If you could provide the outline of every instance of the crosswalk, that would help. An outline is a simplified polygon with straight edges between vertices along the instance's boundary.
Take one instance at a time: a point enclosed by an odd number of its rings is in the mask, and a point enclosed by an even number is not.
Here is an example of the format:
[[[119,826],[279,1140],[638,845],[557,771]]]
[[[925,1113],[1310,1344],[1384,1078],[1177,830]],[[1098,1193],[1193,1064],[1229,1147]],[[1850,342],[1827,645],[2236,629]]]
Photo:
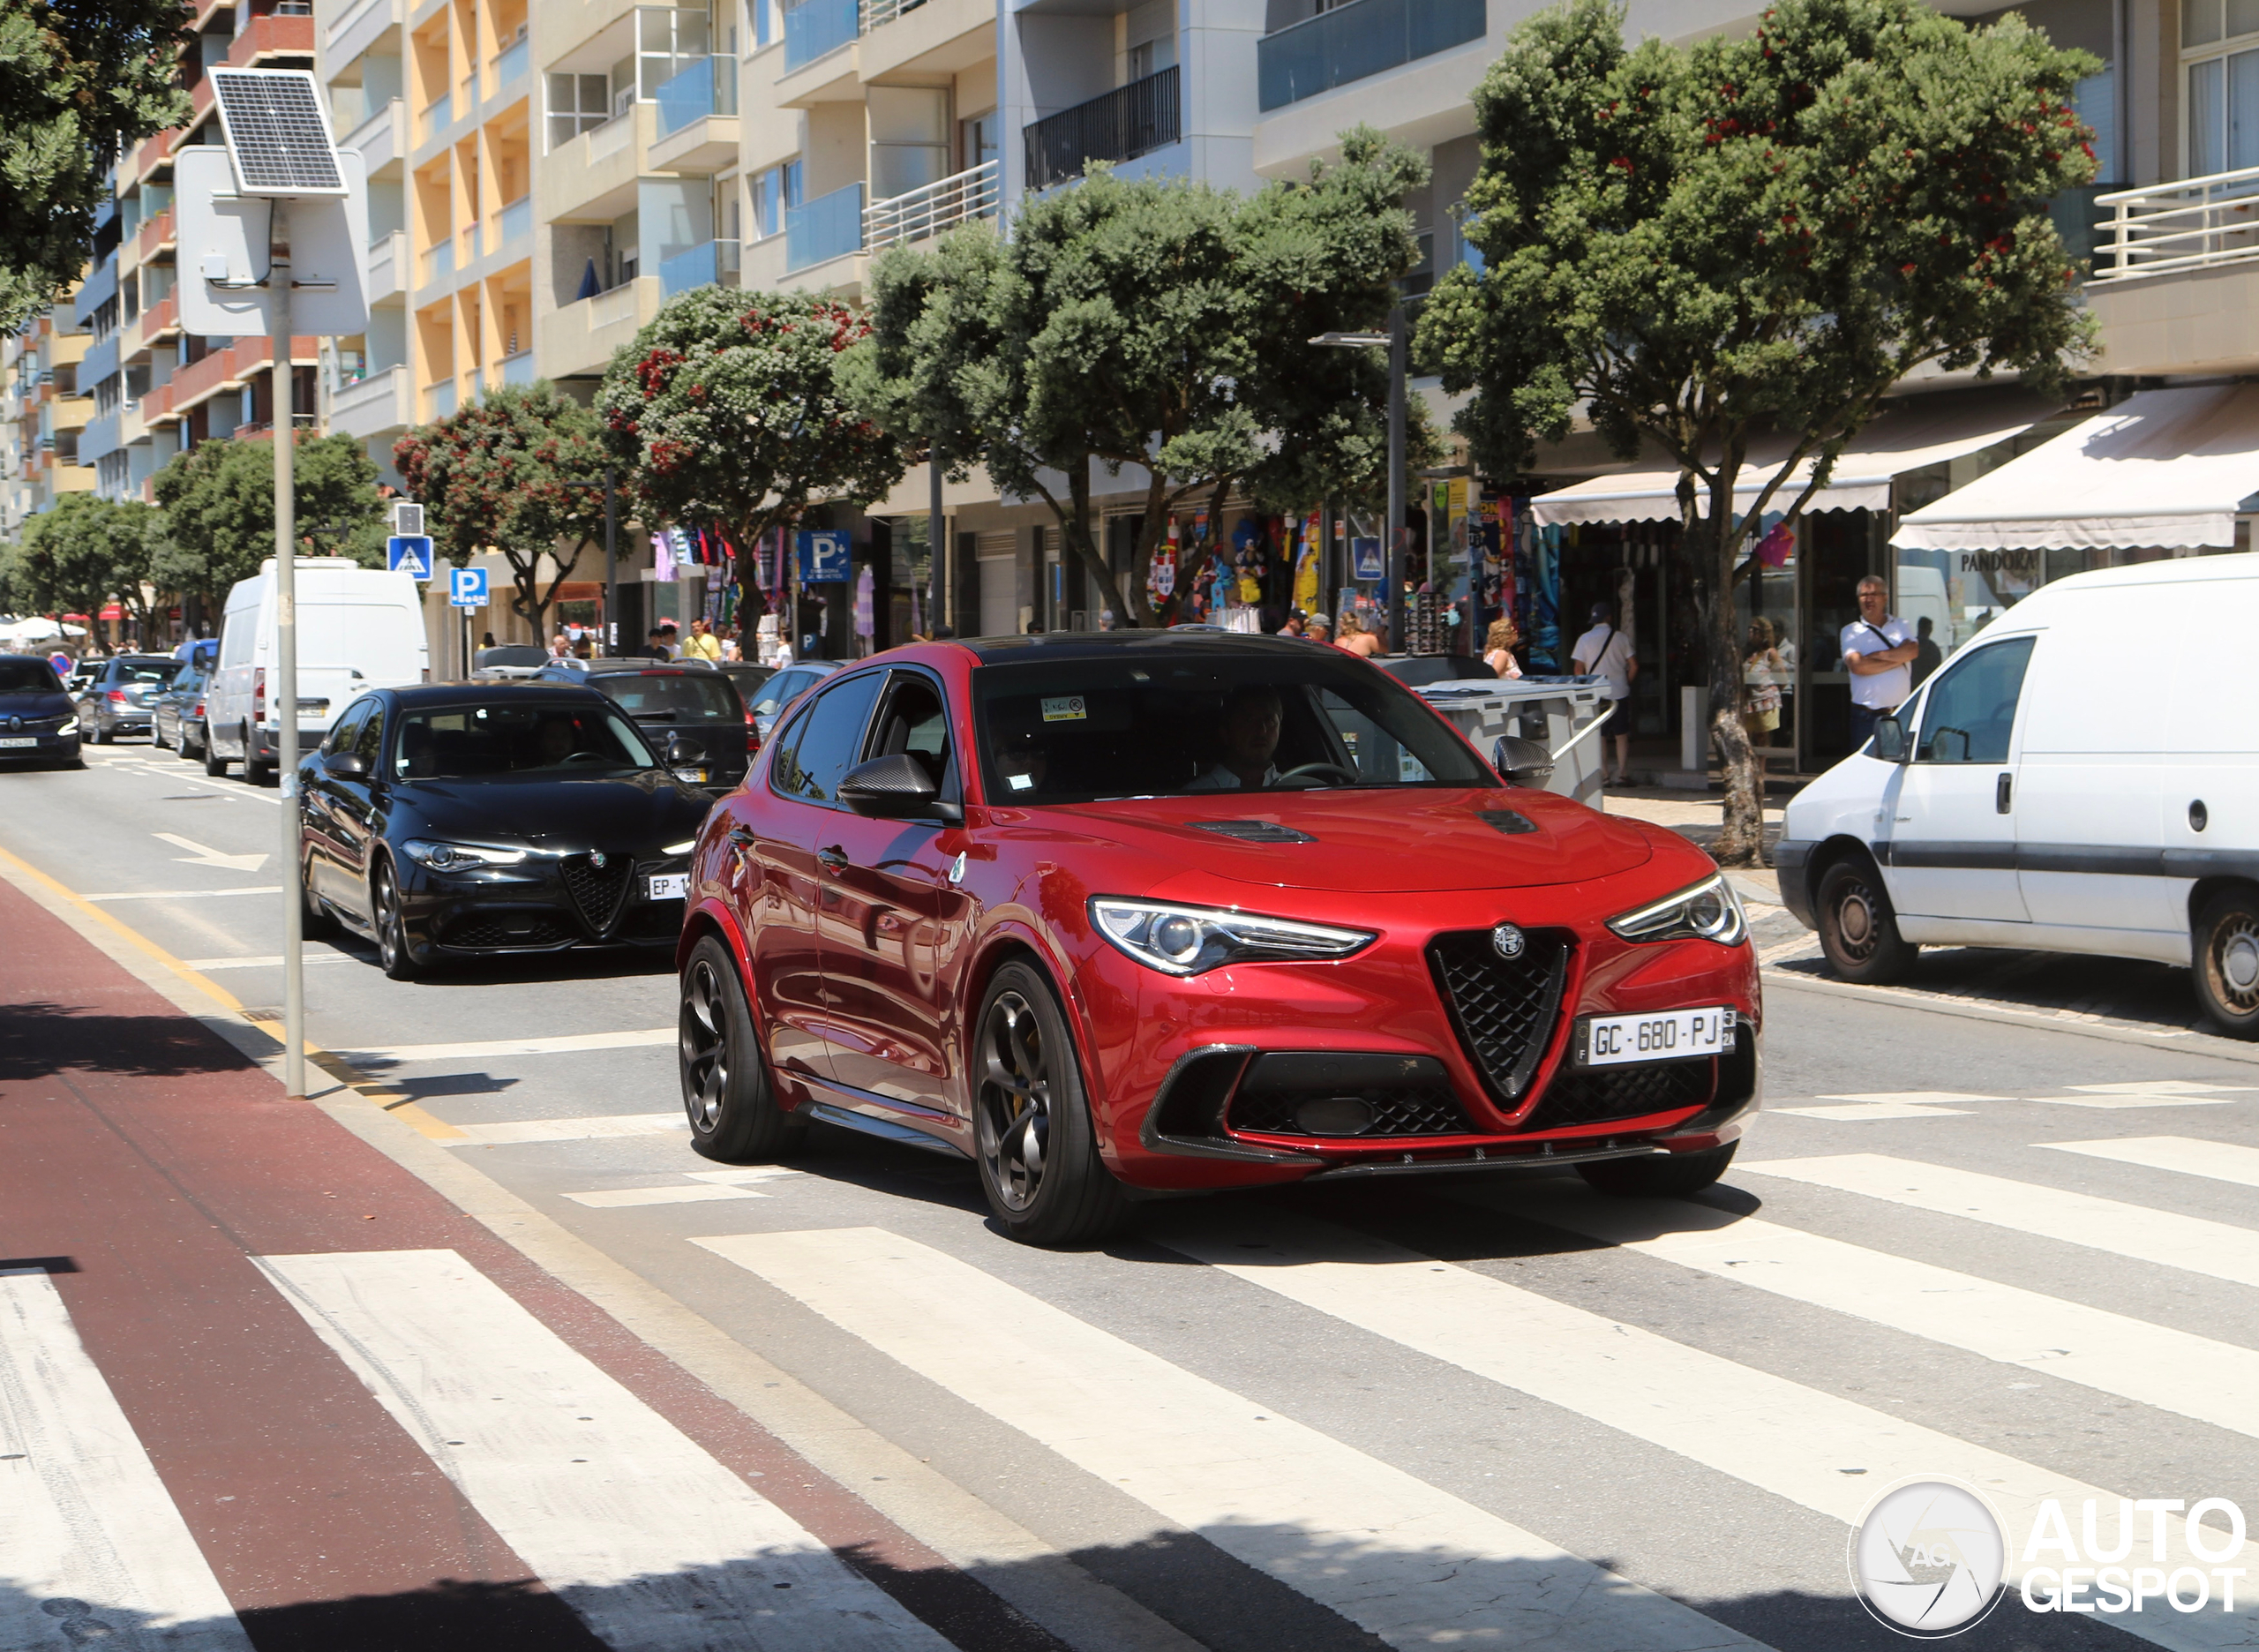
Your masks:
[[[2170,1191],[2259,1188],[2259,1145],[2192,1134],[2035,1141],[1978,1170],[1889,1152],[1751,1155],[1717,1196],[1683,1200],[1604,1200],[1574,1180],[1465,1183],[1414,1202],[1230,1199],[1152,1206],[1139,1244],[1101,1259],[1017,1250],[973,1222],[809,1223],[811,1171],[773,1167],[649,1171],[672,1126],[636,1115],[467,1126],[469,1144],[643,1154],[642,1176],[553,1196],[585,1211],[682,1210],[664,1241],[762,1293],[764,1323],[821,1325],[897,1385],[977,1415],[1042,1462],[1053,1501],[1105,1500],[1340,1627],[1304,1644],[1665,1652],[1741,1647],[1826,1652],[1868,1632],[1839,1570],[1836,1620],[1763,1615],[1769,1547],[1790,1533],[1848,1535],[1888,1486],[1948,1478],[1978,1489],[2006,1521],[2009,1613],[2020,1644],[2090,1647],[2098,1630],[2180,1652],[2259,1645],[2259,1559],[2240,1511],[2259,1512],[2259,1224],[2175,1210]],[[454,1250],[417,1249],[259,1255],[259,1273],[505,1548],[506,1557],[618,1652],[941,1648],[952,1638],[578,1346]],[[132,1633],[186,1652],[247,1652],[251,1642],[200,1543],[199,1515],[176,1498],[78,1336],[53,1279],[33,1265],[0,1269],[0,1649]],[[1505,1454],[1574,1442],[1611,1467],[1584,1490],[1590,1521],[1423,1454],[1414,1439],[1441,1410]],[[1741,1602],[1688,1581],[1712,1559],[1666,1522],[1638,1543],[1595,1542],[1652,1484],[1709,1488],[1747,1573]],[[1963,1391],[1834,1381],[1804,1355],[1818,1325],[1896,1351],[1909,1370],[1955,1370]],[[2138,1611],[2034,1615],[2082,1559],[2129,1568]],[[1991,1261],[1990,1235],[2134,1285],[2106,1307]],[[2094,1417],[2092,1437],[1986,1421],[1987,1395],[2034,1393]],[[1124,1280],[1165,1267],[1167,1298],[1208,1330],[1188,1337],[1122,1308]],[[2155,1304],[2196,1280],[2235,1303],[2201,1335]],[[1148,1580],[1138,1603],[1202,1643],[1204,1602]],[[1375,1394],[1370,1428],[1346,1427],[1317,1365]],[[1937,1114],[1933,1092],[1814,1099]],[[1480,1243],[1502,1214],[1552,1245]],[[1671,1321],[1651,1304],[1671,1293],[1707,1305],[1700,1321]],[[2212,1101],[2210,1092],[2125,1085],[2114,1094]],[[1520,1262],[1574,1257],[1580,1277]],[[1993,1108],[2006,1098],[1955,1093],[1955,1105]]]

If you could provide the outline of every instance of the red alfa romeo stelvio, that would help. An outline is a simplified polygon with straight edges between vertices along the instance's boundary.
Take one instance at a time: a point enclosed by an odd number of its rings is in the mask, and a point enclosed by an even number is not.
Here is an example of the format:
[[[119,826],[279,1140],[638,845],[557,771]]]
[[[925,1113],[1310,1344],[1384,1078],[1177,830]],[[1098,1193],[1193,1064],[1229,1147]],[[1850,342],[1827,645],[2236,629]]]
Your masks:
[[[828,678],[789,708],[743,785],[716,805],[698,837],[680,948],[679,1075],[697,1152],[728,1163],[788,1155],[811,1119],[972,1160],[998,1222],[1027,1243],[1087,1245],[1113,1229],[1141,1198],[1303,1182],[1572,1166],[1604,1192],[1688,1193],[1722,1175],[1759,1100],[1760,981],[1737,897],[1704,853],[1674,833],[1509,782],[1430,705],[1368,662],[1301,639],[1134,631],[942,642],[897,649]]]

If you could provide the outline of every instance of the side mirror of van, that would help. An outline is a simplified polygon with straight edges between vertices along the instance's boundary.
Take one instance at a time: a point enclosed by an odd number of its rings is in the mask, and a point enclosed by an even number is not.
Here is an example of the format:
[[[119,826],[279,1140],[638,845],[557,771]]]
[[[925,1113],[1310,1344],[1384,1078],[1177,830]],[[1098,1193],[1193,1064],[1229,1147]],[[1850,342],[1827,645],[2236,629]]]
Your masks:
[[[1874,755],[1884,761],[1904,764],[1909,759],[1909,747],[1905,726],[1896,717],[1887,717],[1878,720],[1873,736]]]

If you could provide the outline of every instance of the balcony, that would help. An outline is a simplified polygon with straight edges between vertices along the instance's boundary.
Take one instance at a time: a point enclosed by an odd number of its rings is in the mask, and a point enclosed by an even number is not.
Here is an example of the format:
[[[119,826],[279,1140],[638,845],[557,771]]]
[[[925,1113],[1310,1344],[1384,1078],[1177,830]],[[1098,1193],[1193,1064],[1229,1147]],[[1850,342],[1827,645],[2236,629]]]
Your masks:
[[[176,296],[169,296],[145,310],[137,325],[138,329],[128,342],[124,354],[129,360],[154,345],[165,342],[177,336],[180,331]]]
[[[491,65],[492,73],[491,95],[497,96],[527,74],[530,66],[530,36],[520,38],[493,57]]]
[[[331,64],[349,64],[364,54],[384,33],[399,20],[399,0],[362,0],[341,8],[341,13],[326,28],[326,56]]]
[[[225,61],[228,67],[246,68],[256,66],[277,57],[301,57],[311,60],[315,51],[315,23],[311,15],[274,14],[252,15],[244,28],[234,37]]]
[[[734,240],[717,240],[702,244],[661,260],[658,268],[663,298],[671,298],[678,294],[709,284],[738,286],[739,273],[739,244]]]
[[[534,354],[530,351],[525,351],[505,358],[500,366],[500,382],[505,385],[525,385],[534,383],[537,376]]]
[[[995,56],[997,7],[994,0],[864,0],[861,38],[856,53],[858,74],[865,82],[892,82],[962,73]]]
[[[368,269],[368,301],[373,305],[404,295],[410,256],[406,232],[396,231],[378,237],[370,244]]]
[[[442,93],[439,97],[425,106],[419,115],[417,140],[419,145],[430,141],[438,134],[452,124],[454,118],[454,101],[452,93]]]
[[[661,281],[647,275],[598,295],[560,307],[540,319],[539,355],[545,376],[555,379],[600,375],[618,349],[633,340],[638,329],[656,314],[661,302]]]
[[[784,11],[784,71],[788,74],[855,41],[859,32],[858,0],[803,0]]]
[[[426,250],[422,257],[418,287],[427,287],[451,277],[456,267],[455,243],[452,237]]]
[[[2246,373],[2259,369],[2259,167],[2098,195],[2092,276],[2083,289],[2085,302],[2100,326],[2104,349],[2100,368],[2112,374]]]
[[[120,414],[115,410],[89,420],[80,433],[78,456],[81,464],[92,464],[118,449],[121,444],[119,439]]]
[[[651,144],[656,121],[656,105],[639,101],[619,116],[577,136],[552,152],[535,170],[537,215],[541,222],[612,222],[637,206],[637,181]]]
[[[737,85],[738,65],[732,57],[717,56],[699,61],[657,88],[656,132],[649,160],[653,169],[705,176],[737,161],[739,154]]]
[[[1487,26],[1485,0],[1352,0],[1351,4],[1330,10],[1257,41],[1258,108],[1265,113],[1484,37]]]
[[[409,149],[404,101],[394,98],[371,114],[343,139],[340,146],[358,151],[364,158],[366,175],[372,179],[380,176],[384,169],[405,160]]]
[[[254,373],[271,371],[272,340],[254,335],[178,368],[163,389],[166,411],[176,417],[223,392],[239,389]],[[292,363],[313,364],[319,360],[318,341],[311,335],[293,336]],[[159,393],[153,391],[148,400],[153,409]],[[158,420],[154,410],[148,417],[153,424]]]
[[[414,423],[408,368],[398,365],[372,373],[357,381],[341,386],[332,394],[330,412],[331,427],[364,441],[391,432],[405,430]]]
[[[434,421],[448,417],[455,412],[457,404],[457,387],[451,379],[428,387],[426,393],[429,418]]]
[[[2259,258],[2259,168],[2248,168],[2143,189],[2122,191],[2096,196],[2095,206],[2109,214],[2098,221],[2093,282],[2106,282],[2203,268]]]
[[[859,182],[785,212],[786,271],[789,274],[862,250],[864,187]]]
[[[493,216],[494,233],[492,238],[495,251],[499,251],[530,238],[534,227],[532,198],[529,194],[506,205]]]
[[[902,195],[872,203],[864,214],[865,244],[873,250],[897,243],[928,239],[972,219],[995,217],[999,206],[1001,162],[994,161]]]
[[[176,234],[173,210],[169,207],[142,223],[135,235],[133,244],[133,261],[138,267],[176,242]]]
[[[1179,70],[1173,66],[1032,124],[1025,128],[1027,188],[1037,191],[1084,175],[1090,161],[1125,161],[1176,142],[1181,134]]]

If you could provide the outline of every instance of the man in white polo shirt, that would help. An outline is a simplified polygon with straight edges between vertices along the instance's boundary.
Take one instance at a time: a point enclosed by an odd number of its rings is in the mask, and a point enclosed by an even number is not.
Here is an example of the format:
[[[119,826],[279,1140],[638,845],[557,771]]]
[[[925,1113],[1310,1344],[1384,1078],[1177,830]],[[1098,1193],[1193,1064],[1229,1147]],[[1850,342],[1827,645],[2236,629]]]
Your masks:
[[[1859,582],[1857,591],[1860,618],[1842,627],[1840,642],[1845,666],[1850,676],[1852,749],[1863,749],[1872,735],[1877,720],[1897,710],[1911,692],[1911,665],[1919,649],[1914,633],[1903,620],[1888,613],[1888,583],[1880,576],[1870,574]]]

